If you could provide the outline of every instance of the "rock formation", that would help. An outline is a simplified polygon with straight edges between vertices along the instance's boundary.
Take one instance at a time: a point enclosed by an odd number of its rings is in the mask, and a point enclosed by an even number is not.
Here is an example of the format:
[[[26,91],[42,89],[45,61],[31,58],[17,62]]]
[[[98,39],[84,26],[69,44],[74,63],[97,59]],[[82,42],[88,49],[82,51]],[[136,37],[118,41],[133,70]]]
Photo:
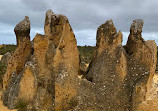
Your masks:
[[[50,10],[48,10],[46,14],[45,27],[45,34],[47,38],[48,36],[49,42],[49,43],[47,55],[46,59],[48,67],[50,67],[52,68],[55,79],[55,110],[67,110],[72,108],[74,106],[70,103],[73,101],[73,102],[77,102],[77,98],[76,97],[78,89],[78,79],[79,59],[79,53],[77,47],[77,43],[74,34],[66,16],[62,15],[56,15]],[[51,52],[52,48],[55,51]],[[51,62],[50,60],[52,59],[53,61]]]
[[[92,62],[89,67],[87,78],[90,82],[86,80],[80,80],[80,96],[82,101],[76,109],[77,110],[83,110],[100,111],[104,110],[109,111],[139,111],[141,110],[146,111],[150,111],[157,110],[157,107],[153,106],[157,104],[157,102],[154,102],[158,99],[153,98],[153,92],[152,79],[155,73],[156,64],[157,58],[157,47],[154,41],[144,41],[141,35],[142,30],[143,26],[143,20],[134,20],[132,24],[130,29],[130,33],[127,44],[126,46],[122,46],[122,35],[119,30],[118,34],[115,27],[111,19],[100,26],[97,31],[97,42],[95,51]]]
[[[17,95],[19,90],[19,82],[22,76],[22,74],[25,64],[28,60],[31,52],[30,32],[30,22],[29,17],[26,16],[23,21],[22,21],[18,24],[16,26],[14,30],[16,35],[17,43],[17,47],[15,51],[11,57],[7,64],[7,69],[5,75],[4,73],[3,82],[3,98],[4,104],[8,106],[10,109],[14,108],[14,104],[16,100]],[[28,86],[29,88],[29,83]],[[32,90],[31,88],[30,90]]]
[[[130,93],[132,93],[132,106],[133,106],[131,110],[136,111],[141,111],[139,110],[148,111],[152,111],[157,109],[152,109],[155,107],[150,107],[149,109],[149,101],[151,101],[152,95],[151,89],[153,88],[152,85],[153,77],[155,73],[156,68],[157,56],[157,46],[155,42],[156,41],[144,41],[141,35],[143,25],[143,21],[138,19],[136,20],[134,20],[132,24],[130,29],[130,33],[127,44],[126,44],[125,48],[129,58],[127,62],[128,62],[128,81]],[[132,87],[133,85],[133,89]]]
[[[18,46],[12,57],[14,60],[14,56],[16,53],[16,58],[20,51],[18,50],[19,46],[22,50],[34,48],[27,54],[28,60],[23,59],[23,65],[18,72],[10,71],[9,78],[5,79],[8,75],[8,73],[5,74],[4,80],[3,84],[4,90],[3,98],[4,104],[8,106],[9,109],[15,108],[17,103],[22,99],[26,101],[27,105],[27,110],[42,110],[40,111],[47,110],[66,110],[71,109],[77,104],[71,102],[78,102],[77,98],[78,90],[78,80],[79,58],[79,53],[77,48],[77,44],[75,36],[66,16],[62,15],[58,15],[54,14],[51,10],[48,10],[46,14],[45,25],[44,29],[45,31],[45,35],[37,34],[35,37],[31,48],[27,46],[23,49],[22,44],[24,44],[26,40],[30,43],[29,39],[25,36],[29,35],[28,29],[23,26],[23,23],[29,21],[27,17],[21,22],[17,25],[15,29],[15,33],[17,37],[17,44]],[[14,64],[16,61],[11,60],[10,63]],[[8,80],[6,86],[5,84],[5,80]],[[10,70],[8,66],[7,70]],[[9,80],[9,88],[8,86],[8,82]],[[22,35],[21,33],[26,33]]]
[[[8,63],[11,58],[11,53],[8,52],[2,56],[1,61],[2,63],[7,64],[8,64]]]
[[[2,89],[3,79],[3,75],[5,74],[7,67],[7,65],[9,61],[11,58],[11,54],[8,52],[2,56],[0,63],[0,91]]]
[[[93,59],[91,64],[90,65],[87,77],[87,79],[92,82],[89,82],[88,85],[91,89],[89,89],[92,95],[89,94],[89,98],[83,97],[86,98],[84,102],[80,108],[83,110],[90,110],[94,111],[99,110],[99,111],[104,110],[109,111],[113,111],[117,110],[118,111],[122,111],[127,108],[126,103],[127,98],[127,94],[124,91],[124,86],[123,82],[125,78],[127,75],[127,66],[126,53],[123,47],[122,46],[122,34],[119,30],[118,34],[117,31],[114,25],[112,20],[109,20],[103,24],[98,28],[97,33],[97,42],[95,51]],[[84,85],[80,88],[85,87],[84,90],[87,86],[87,85]],[[93,97],[93,98],[90,102],[89,99]],[[81,85],[86,83],[81,83]]]
[[[4,76],[3,81],[3,88],[5,91],[8,87],[9,81],[12,75],[12,73],[14,73],[19,74],[23,68],[30,54],[31,50],[30,33],[30,23],[29,18],[30,17],[26,16],[23,21],[22,21],[18,24],[16,26],[14,30],[16,35],[17,43],[17,47],[12,57],[7,66],[7,70]]]
[[[53,96],[55,106],[55,110],[67,110],[72,108],[73,106],[70,101],[77,101],[76,98],[78,88],[77,87],[78,83],[77,81],[78,79],[79,57],[76,40],[70,25],[67,18],[63,15],[58,15],[54,14],[51,10],[46,11],[45,25],[44,29],[45,31],[45,35],[39,35],[38,33],[34,39],[34,57],[35,57],[37,62],[36,62],[39,68],[38,73],[37,73],[40,78],[41,82],[44,81],[48,81],[46,85],[48,90],[54,89],[48,93]]]
[[[27,17],[15,27],[15,32],[17,40],[17,47],[8,63],[6,72],[3,79],[3,97],[2,95],[3,103],[10,109],[17,108],[16,106],[21,100],[25,101],[26,107],[23,109],[30,111],[69,111],[73,110],[78,111],[138,111],[150,111],[157,110],[155,106],[157,103],[154,97],[152,81],[155,72],[157,57],[157,47],[154,41],[144,41],[141,34],[143,26],[143,21],[138,19],[134,20],[130,29],[130,34],[126,45],[122,47],[122,35],[121,31],[117,32],[112,20],[108,20],[97,29],[97,41],[92,60],[89,66],[84,79],[78,78],[79,70],[79,54],[75,37],[72,29],[66,16],[54,14],[50,9],[46,13],[44,31],[45,35],[37,34],[32,42],[30,40],[30,22],[28,17]]]

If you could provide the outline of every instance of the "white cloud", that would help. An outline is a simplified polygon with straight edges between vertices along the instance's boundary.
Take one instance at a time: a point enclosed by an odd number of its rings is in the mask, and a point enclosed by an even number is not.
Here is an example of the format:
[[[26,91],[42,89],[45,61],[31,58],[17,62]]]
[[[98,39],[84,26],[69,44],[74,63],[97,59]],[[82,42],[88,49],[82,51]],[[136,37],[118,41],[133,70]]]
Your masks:
[[[151,33],[142,33],[143,38],[146,40],[155,40],[156,44],[158,44],[158,32],[151,32],[153,33],[149,32]]]
[[[95,46],[96,44],[96,31],[98,30],[89,29],[87,30],[74,30],[74,33],[77,40],[77,44],[82,46],[87,45]],[[14,26],[10,25],[8,25],[0,23],[0,44],[16,44],[16,37],[14,33]],[[158,32],[143,32],[142,35],[145,40],[155,40],[155,41],[158,45]],[[42,34],[44,34],[44,28],[33,28],[35,27],[31,28],[31,34],[30,32],[31,40],[33,40],[33,39],[37,33]],[[123,36],[123,43],[121,44],[125,45],[127,41],[129,34],[129,32],[122,32]]]
[[[3,24],[0,23],[0,44],[16,44],[16,37],[14,31],[14,26]],[[44,29],[40,28],[31,28],[30,36],[32,41],[33,39],[37,33],[42,34],[44,34]]]
[[[96,31],[94,30],[82,30],[80,31],[74,31],[74,32],[76,36],[78,46],[79,45],[90,45],[95,46],[96,44]],[[142,37],[147,41],[148,40],[155,40],[155,41],[158,45],[158,32],[148,32],[148,33],[146,32],[144,33],[142,33]],[[128,39],[129,33],[130,32],[122,32],[123,36],[123,41],[122,45],[125,45]]]
[[[13,31],[16,24],[23,19],[25,15],[28,15],[30,18],[32,30],[31,28],[31,39],[38,33],[44,34],[43,33],[45,14],[46,10],[51,9],[56,13],[64,14],[68,17],[71,25],[74,30],[79,45],[96,45],[96,31],[98,26],[104,22],[109,19],[113,19],[116,28],[122,31],[124,36],[123,43],[124,44],[126,43],[129,33],[130,25],[134,19],[139,18],[144,18],[144,26],[143,31],[146,32],[148,31],[150,33],[143,33],[144,40],[154,39],[158,43],[157,36],[158,36],[156,32],[158,32],[157,28],[158,24],[157,17],[158,19],[158,9],[157,5],[158,1],[154,0],[98,0],[84,0],[42,0],[44,1],[36,0],[1,0],[0,5],[0,44],[5,43],[3,44],[10,43],[15,43],[15,36]]]
[[[94,30],[77,30],[79,31],[75,30],[74,32],[77,40],[77,44],[82,46],[87,45],[95,46],[96,42],[96,31]]]

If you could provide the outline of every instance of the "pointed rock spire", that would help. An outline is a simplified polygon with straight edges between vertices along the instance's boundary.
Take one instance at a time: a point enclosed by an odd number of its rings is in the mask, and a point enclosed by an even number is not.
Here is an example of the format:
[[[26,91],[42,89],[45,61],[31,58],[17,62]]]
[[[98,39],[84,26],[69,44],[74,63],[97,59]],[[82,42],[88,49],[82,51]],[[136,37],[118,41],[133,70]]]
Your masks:
[[[25,17],[22,21],[18,23],[14,29],[15,35],[16,33],[17,45],[19,45],[19,41],[20,41],[25,37],[29,39],[30,39],[30,21],[28,16],[25,16]]]

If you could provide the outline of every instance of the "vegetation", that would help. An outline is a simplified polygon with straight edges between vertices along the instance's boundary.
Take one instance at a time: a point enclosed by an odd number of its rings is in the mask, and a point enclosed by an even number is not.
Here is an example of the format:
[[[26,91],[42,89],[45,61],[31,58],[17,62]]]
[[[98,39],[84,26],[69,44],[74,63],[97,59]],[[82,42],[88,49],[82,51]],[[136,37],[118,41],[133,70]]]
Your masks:
[[[88,63],[91,61],[94,47],[92,46],[88,46],[84,45],[86,46],[78,46],[78,49],[80,53],[80,57],[81,61],[85,61],[83,62]],[[0,55],[3,55],[7,53],[8,52],[13,53],[15,51],[16,47],[16,45],[0,45]]]
[[[27,104],[26,101],[23,99],[19,99],[16,104],[15,107],[15,109],[18,109],[18,111],[26,111],[27,109],[28,102]]]
[[[3,55],[7,53],[8,52],[12,53],[13,52],[15,51],[16,47],[16,45],[1,45],[0,48],[0,55]]]
[[[90,62],[92,58],[94,47],[92,46],[88,46],[84,45],[86,46],[78,46],[78,49],[80,53],[80,61],[82,61],[86,63],[90,63]]]
[[[91,61],[94,48],[94,46],[88,46],[84,45],[86,46],[78,46],[78,49],[80,53],[80,60],[86,63],[90,63],[90,61]],[[12,53],[13,52],[15,51],[16,47],[16,45],[0,45],[0,55],[3,55],[7,53],[8,52]],[[3,73],[4,74],[5,73],[6,65],[1,63],[0,61],[0,79]],[[158,58],[157,60],[157,64],[156,71],[158,71]],[[158,53],[157,51],[157,55],[158,57]]]

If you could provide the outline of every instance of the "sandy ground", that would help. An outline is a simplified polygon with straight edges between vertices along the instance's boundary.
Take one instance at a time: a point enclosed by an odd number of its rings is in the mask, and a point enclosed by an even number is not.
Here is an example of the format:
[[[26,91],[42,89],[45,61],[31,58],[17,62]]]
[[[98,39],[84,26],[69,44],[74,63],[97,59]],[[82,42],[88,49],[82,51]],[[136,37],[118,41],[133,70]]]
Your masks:
[[[4,106],[2,100],[1,101],[1,96],[2,92],[0,92],[0,111],[18,111],[16,110],[10,110],[6,107]]]
[[[0,61],[1,59],[3,55],[0,55]]]

